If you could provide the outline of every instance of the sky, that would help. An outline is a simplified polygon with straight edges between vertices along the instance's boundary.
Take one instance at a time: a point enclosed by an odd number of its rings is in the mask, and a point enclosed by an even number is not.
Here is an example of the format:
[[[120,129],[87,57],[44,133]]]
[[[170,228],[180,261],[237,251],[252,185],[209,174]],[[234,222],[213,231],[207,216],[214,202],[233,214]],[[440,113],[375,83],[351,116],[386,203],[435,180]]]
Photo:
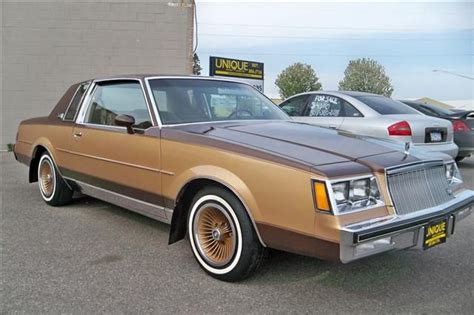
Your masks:
[[[427,96],[440,100],[474,100],[474,81],[436,70],[441,70],[474,77],[474,2],[452,1],[448,2],[428,1],[417,2],[407,1],[293,1],[289,2],[273,1],[204,1],[196,0],[197,10],[197,49],[204,75],[209,74],[209,56],[228,57],[263,62],[265,66],[265,94],[271,97],[278,97],[278,89],[274,83],[277,75],[286,67],[296,62],[308,63],[314,68],[325,90],[337,90],[339,81],[343,78],[345,69],[350,60],[365,57],[374,59],[383,65],[394,86],[393,97],[411,99]]]

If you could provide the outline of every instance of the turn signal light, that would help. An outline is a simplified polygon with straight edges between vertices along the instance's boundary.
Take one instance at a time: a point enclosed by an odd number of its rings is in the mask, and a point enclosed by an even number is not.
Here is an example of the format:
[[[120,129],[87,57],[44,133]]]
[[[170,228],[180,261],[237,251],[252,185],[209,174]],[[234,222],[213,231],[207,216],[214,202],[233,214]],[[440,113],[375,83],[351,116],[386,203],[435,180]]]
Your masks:
[[[316,206],[318,210],[325,211],[331,211],[330,206],[326,185],[324,182],[318,181],[314,181],[314,194]]]
[[[457,133],[460,132],[469,132],[470,130],[469,126],[463,121],[461,120],[453,120],[452,125],[453,123],[453,131]]]
[[[400,121],[402,122],[398,122],[388,127],[388,132],[390,136],[411,136],[412,134],[410,126],[408,122],[406,121]]]

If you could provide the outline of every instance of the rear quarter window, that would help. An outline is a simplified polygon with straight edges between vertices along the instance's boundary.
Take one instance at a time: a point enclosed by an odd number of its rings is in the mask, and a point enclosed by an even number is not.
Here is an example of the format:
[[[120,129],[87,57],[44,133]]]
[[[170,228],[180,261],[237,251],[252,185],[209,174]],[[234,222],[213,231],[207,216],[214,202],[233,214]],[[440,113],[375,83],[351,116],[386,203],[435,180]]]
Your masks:
[[[382,115],[411,114],[418,114],[418,112],[410,108],[409,106],[398,101],[393,100],[389,98],[381,96],[357,96],[355,98],[362,102],[378,113]]]
[[[78,111],[79,107],[86,92],[90,84],[89,82],[80,85],[77,90],[71,101],[71,102],[65,114],[64,119],[65,120],[74,120]]]

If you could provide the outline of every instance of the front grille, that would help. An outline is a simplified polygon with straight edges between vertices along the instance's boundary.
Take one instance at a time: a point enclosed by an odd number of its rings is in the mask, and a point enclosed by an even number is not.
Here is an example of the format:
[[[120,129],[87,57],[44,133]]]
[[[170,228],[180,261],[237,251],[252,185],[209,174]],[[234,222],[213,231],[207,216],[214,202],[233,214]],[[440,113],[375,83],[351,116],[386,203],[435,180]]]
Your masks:
[[[397,213],[402,215],[411,213],[425,209],[437,206],[454,198],[449,192],[449,186],[446,178],[444,165],[436,164],[422,164],[417,166],[398,170],[393,170],[387,173],[388,188]]]

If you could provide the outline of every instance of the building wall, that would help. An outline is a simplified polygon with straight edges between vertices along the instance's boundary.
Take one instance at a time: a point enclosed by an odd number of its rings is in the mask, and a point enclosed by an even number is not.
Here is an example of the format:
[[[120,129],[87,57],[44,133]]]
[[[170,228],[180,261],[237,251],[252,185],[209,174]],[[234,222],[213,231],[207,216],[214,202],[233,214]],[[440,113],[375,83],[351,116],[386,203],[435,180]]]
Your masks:
[[[191,0],[183,1],[175,0],[132,2],[98,0],[94,1],[48,1],[26,2],[5,0],[1,2],[2,66],[0,70],[1,92],[1,149],[5,148],[7,144],[15,141],[16,130],[20,121],[31,117],[47,115],[70,84],[99,76],[138,73],[190,74],[192,70],[193,9]]]

